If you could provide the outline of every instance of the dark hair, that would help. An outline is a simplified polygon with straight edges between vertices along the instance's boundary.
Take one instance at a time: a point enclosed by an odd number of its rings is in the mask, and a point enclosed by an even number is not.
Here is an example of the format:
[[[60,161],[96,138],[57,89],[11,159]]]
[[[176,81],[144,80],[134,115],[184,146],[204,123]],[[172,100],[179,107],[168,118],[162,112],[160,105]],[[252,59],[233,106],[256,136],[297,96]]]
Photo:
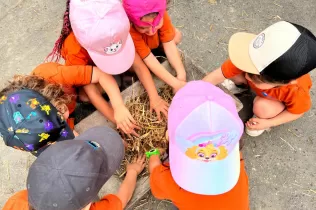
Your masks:
[[[149,17],[156,18],[157,17],[159,13],[157,12],[151,12],[153,13],[149,13],[141,17],[141,19],[145,17]]]
[[[289,79],[285,80],[283,78],[282,80],[273,78],[269,76],[265,75],[259,75],[248,73],[247,73],[250,79],[257,83],[262,83],[279,84],[287,84],[291,82],[293,80]]]
[[[45,61],[48,61],[49,57],[51,62],[52,61],[59,62],[61,55],[61,50],[65,40],[72,31],[69,15],[70,0],[67,0],[66,3],[66,10],[63,17],[63,26],[61,32],[61,33],[58,39],[55,43],[54,47],[51,53],[46,57]]]

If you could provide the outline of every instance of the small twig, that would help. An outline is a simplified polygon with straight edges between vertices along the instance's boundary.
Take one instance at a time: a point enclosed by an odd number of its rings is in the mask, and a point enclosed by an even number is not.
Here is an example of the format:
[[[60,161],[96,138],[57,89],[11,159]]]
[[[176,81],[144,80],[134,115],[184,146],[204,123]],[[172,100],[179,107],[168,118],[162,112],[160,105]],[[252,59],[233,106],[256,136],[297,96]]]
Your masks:
[[[281,137],[279,138],[286,143],[293,151],[297,151],[296,150],[294,147]]]

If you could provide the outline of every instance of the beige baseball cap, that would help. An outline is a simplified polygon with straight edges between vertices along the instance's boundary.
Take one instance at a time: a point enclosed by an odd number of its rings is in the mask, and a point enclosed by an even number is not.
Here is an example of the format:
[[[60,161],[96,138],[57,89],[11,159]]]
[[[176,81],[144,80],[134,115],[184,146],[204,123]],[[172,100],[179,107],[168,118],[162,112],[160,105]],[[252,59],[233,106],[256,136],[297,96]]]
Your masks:
[[[302,26],[284,21],[280,21],[268,27],[258,35],[242,32],[234,34],[229,41],[229,56],[233,64],[240,69],[248,73],[266,75],[274,78],[291,79],[295,79],[309,72],[315,67],[316,61],[315,56],[309,56],[315,53],[316,45],[316,38],[310,31]]]

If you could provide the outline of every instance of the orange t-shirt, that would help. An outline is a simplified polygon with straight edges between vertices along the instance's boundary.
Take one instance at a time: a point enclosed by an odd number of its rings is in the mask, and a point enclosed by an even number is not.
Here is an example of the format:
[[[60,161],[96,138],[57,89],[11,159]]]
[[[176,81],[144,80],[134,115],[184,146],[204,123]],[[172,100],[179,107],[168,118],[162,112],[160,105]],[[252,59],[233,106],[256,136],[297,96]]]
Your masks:
[[[277,100],[283,103],[286,107],[287,111],[294,114],[301,114],[307,112],[311,107],[311,100],[309,91],[310,91],[312,84],[311,78],[309,74],[306,74],[297,79],[296,80],[296,84],[290,84],[266,90],[262,90],[258,88],[249,80],[248,83],[252,90],[254,90],[257,95],[264,98],[272,100]],[[244,72],[233,65],[233,64],[229,59],[223,63],[221,67],[223,75],[227,78],[231,78]]]
[[[62,85],[65,93],[76,96],[76,87],[87,85],[91,83],[92,75],[93,71],[92,66],[83,65],[77,66],[66,66],[56,63],[51,62],[49,63],[45,63],[40,65],[33,70],[31,74],[42,77],[47,81],[51,83],[57,83]],[[67,105],[70,113],[74,111],[76,104],[76,97],[73,97],[72,102]]]
[[[159,47],[161,43],[165,43],[173,40],[175,36],[175,29],[172,24],[169,16],[167,12],[165,12],[163,18],[163,25],[157,32],[157,33],[152,36],[147,36],[149,35],[139,33],[134,27],[131,27],[130,32],[132,39],[133,39],[136,50],[136,51],[140,56],[143,59],[147,57],[150,53],[152,49],[155,49]]]
[[[73,32],[71,32],[65,40],[62,47],[61,54],[65,61],[65,65],[94,65],[94,63],[85,48],[83,48],[77,40]]]
[[[249,210],[248,185],[248,178],[246,172],[244,168],[244,162],[245,161],[241,160],[240,172],[240,176],[238,181],[234,188],[228,192],[220,195],[201,195],[192,193],[185,190],[178,186],[172,177],[171,173],[170,168],[162,165],[156,167],[150,176],[150,184],[152,193],[156,198],[161,199],[166,199],[172,201],[175,206],[181,210],[237,210]]]
[[[6,203],[2,210],[29,210],[28,198],[28,194],[27,190],[23,190],[13,195]],[[100,210],[105,209],[118,210],[122,210],[122,203],[120,199],[116,196],[111,194],[104,196],[100,201],[96,202],[91,205],[90,210]]]

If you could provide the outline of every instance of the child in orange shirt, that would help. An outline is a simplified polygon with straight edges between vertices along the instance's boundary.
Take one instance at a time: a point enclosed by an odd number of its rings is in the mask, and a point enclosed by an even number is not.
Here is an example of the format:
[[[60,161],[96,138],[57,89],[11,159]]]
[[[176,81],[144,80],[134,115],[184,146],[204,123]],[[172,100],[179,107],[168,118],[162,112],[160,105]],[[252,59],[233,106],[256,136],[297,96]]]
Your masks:
[[[116,0],[106,1],[90,1],[68,0],[66,4],[63,27],[60,37],[56,43],[52,53],[48,56],[57,62],[62,56],[65,61],[65,65],[96,65],[104,72],[111,75],[118,75],[128,70],[131,66],[148,93],[150,101],[150,109],[155,111],[159,119],[161,119],[161,113],[167,117],[168,104],[159,96],[153,80],[148,69],[141,66],[132,66],[135,56],[135,49],[129,31],[130,25],[128,19],[120,1]],[[117,123],[112,108],[113,107],[115,112],[117,109],[113,104],[109,105],[102,97],[102,90],[99,85],[90,85],[84,89],[79,89],[79,99],[86,102],[91,101],[96,108],[113,123]],[[134,123],[128,121],[121,123],[120,127],[127,123],[127,130],[136,135],[134,129],[137,128]],[[99,12],[104,17],[98,18]],[[95,18],[101,21],[90,21]],[[113,88],[119,88],[116,84]]]
[[[123,0],[123,6],[131,22],[131,26],[130,33],[133,39],[135,45],[136,51],[140,58],[135,61],[135,66],[140,66],[145,64],[154,74],[170,86],[176,91],[185,85],[186,79],[186,74],[185,69],[181,60],[180,54],[176,46],[181,40],[181,34],[172,24],[169,16],[166,10],[166,0]],[[176,77],[169,73],[159,62],[151,51],[162,47],[170,63],[177,73]]]
[[[208,83],[201,81],[197,81],[189,83],[176,94],[169,109],[168,115],[169,151],[169,159],[170,163],[161,163],[159,156],[161,151],[156,149],[146,153],[149,160],[150,184],[152,193],[156,198],[171,200],[176,207],[181,210],[249,210],[248,185],[248,180],[243,160],[239,151],[239,141],[243,132],[243,124],[238,115],[234,101],[231,97],[218,88]]]
[[[108,91],[110,87],[115,86],[115,81],[113,81],[111,76],[102,72],[98,67],[92,66],[66,66],[56,63],[51,62],[42,64],[37,67],[32,71],[30,76],[24,75],[14,77],[10,84],[0,92],[0,96],[2,99],[0,103],[0,110],[2,109],[0,116],[0,131],[4,137],[5,133],[13,126],[12,133],[15,133],[22,128],[24,131],[16,137],[18,141],[16,142],[24,142],[24,145],[19,144],[17,145],[9,142],[15,139],[15,138],[8,140],[4,139],[7,145],[35,153],[40,148],[44,146],[49,142],[53,141],[57,141],[56,136],[54,136],[45,131],[44,124],[39,123],[41,130],[36,131],[40,134],[42,133],[51,135],[51,137],[39,142],[40,137],[34,138],[31,143],[27,141],[28,136],[26,130],[32,130],[27,127],[33,125],[30,123],[25,123],[26,127],[19,127],[22,122],[28,122],[28,118],[30,114],[38,116],[43,112],[38,100],[32,100],[35,98],[45,97],[50,102],[49,106],[51,110],[56,109],[58,110],[56,112],[62,113],[65,122],[65,126],[74,129],[74,124],[68,120],[70,114],[75,110],[76,104],[76,89],[83,86],[83,89],[87,89],[89,84],[94,84],[99,83],[105,90],[113,104],[124,104],[121,98],[115,96],[120,94],[119,90],[115,92]],[[21,123],[17,123],[13,121],[7,121],[6,104],[14,107],[20,104],[23,108],[27,102],[27,111],[18,115],[21,119]],[[17,91],[25,90],[23,89],[29,89],[36,92],[39,97],[27,98],[25,102],[19,102],[17,98],[11,99],[9,95],[15,96]],[[56,118],[56,114],[54,111],[52,116],[43,116],[46,118]],[[33,144],[32,149],[30,150],[24,146],[29,144]],[[68,133],[73,133],[69,128]],[[19,107],[15,108],[20,111]],[[14,103],[10,101],[18,101]],[[10,114],[13,116],[15,112]]]
[[[311,77],[308,73],[316,67],[316,38],[309,30],[299,25],[281,21],[270,26],[257,36],[253,34],[243,33],[234,34],[229,41],[229,59],[218,69],[212,72],[203,79],[215,85],[224,82],[229,82],[225,78],[232,80],[237,86],[243,84],[249,86],[257,95],[253,103],[253,112],[255,116],[246,123],[246,133],[251,136],[259,136],[266,130],[272,127],[296,120],[309,110],[311,106],[310,89],[312,85]],[[235,85],[227,89],[236,90]]]
[[[138,174],[142,171],[145,165],[145,157],[141,157],[133,163],[127,166],[127,174],[119,189],[117,194],[113,194],[105,195],[100,201],[94,202],[97,198],[99,192],[102,187],[115,172],[119,168],[124,155],[124,148],[121,137],[113,130],[105,126],[92,128],[80,135],[73,141],[63,141],[52,145],[41,154],[30,167],[27,182],[27,190],[20,191],[11,197],[4,206],[2,210],[52,210],[56,209],[63,210],[101,210],[105,209],[118,210],[123,210],[132,196],[135,187]]]

